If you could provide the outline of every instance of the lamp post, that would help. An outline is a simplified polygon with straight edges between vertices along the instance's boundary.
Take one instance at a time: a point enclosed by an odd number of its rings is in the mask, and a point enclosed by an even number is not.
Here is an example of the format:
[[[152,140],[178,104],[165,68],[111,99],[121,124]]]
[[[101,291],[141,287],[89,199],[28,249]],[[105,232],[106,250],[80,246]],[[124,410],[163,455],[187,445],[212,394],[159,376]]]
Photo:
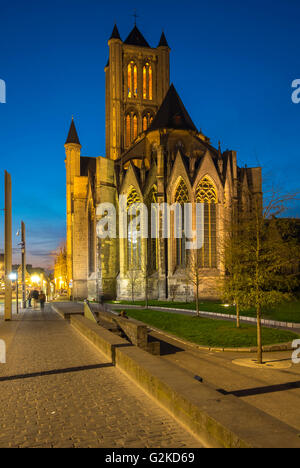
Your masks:
[[[14,272],[9,275],[9,279],[12,281],[16,281],[16,309],[17,315],[19,312],[19,302],[18,285],[18,274]]]
[[[21,252],[22,262],[21,261],[22,269],[22,308],[25,309],[26,307],[26,233],[25,224],[22,220],[21,224],[21,228],[19,232],[18,230],[17,236],[19,236],[21,231],[21,243],[19,244],[21,248]]]
[[[5,170],[5,307],[4,318],[6,322],[12,320],[12,295],[11,282],[9,278],[12,268],[12,206],[11,195],[12,191],[11,176]]]

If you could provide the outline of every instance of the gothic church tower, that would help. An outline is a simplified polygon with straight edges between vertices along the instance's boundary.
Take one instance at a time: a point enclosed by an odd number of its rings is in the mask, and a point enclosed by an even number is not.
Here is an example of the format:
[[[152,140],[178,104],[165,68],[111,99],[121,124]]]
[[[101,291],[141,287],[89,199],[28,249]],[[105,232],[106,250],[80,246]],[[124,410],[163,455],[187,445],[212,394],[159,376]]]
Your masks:
[[[170,49],[163,32],[157,48],[151,48],[139,30],[136,25],[126,40],[122,42],[118,29],[115,24],[112,35],[108,42],[109,48],[109,61],[105,68],[106,78],[106,156],[110,159],[115,160],[119,158],[125,150],[129,148],[136,138],[149,127],[169,88],[170,82],[170,66],[169,59]]]

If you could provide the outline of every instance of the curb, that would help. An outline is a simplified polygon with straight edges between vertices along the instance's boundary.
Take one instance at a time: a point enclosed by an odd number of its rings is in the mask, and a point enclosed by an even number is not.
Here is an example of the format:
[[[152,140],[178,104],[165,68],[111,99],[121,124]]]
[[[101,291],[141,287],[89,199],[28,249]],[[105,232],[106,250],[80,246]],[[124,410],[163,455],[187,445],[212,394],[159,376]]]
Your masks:
[[[218,352],[224,352],[247,353],[257,353],[257,347],[239,348],[233,348],[211,347],[198,345],[178,337],[177,336],[161,330],[150,326],[148,326],[150,330],[170,338],[186,345],[194,348],[201,351]],[[263,346],[263,352],[277,352],[288,351],[295,350],[292,346],[292,342],[287,343],[277,344]]]
[[[115,366],[159,404],[181,424],[200,440],[204,446],[218,448],[300,448],[300,440],[295,429],[270,416],[258,409],[231,395],[224,395],[208,386],[204,383],[200,383],[191,377],[187,376],[183,370],[174,367],[157,356],[153,356],[111,333],[82,316],[70,315],[70,321],[71,325],[111,360]]]

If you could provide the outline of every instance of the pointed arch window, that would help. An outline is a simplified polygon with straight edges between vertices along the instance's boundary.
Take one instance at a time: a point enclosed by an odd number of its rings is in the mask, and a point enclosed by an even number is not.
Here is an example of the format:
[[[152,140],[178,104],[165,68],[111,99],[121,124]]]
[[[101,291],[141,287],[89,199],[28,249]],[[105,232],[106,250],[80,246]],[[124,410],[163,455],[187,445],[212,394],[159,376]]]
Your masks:
[[[137,98],[138,94],[138,70],[136,64],[132,61],[128,64],[127,71],[128,91],[128,97],[131,98]]]
[[[183,179],[181,179],[176,190],[175,195],[175,203],[180,204],[182,211],[182,238],[176,239],[176,262],[177,266],[185,267],[187,262],[187,254],[185,246],[186,246],[186,239],[184,229],[184,204],[190,203],[188,189]]]
[[[128,226],[127,254],[127,265],[129,270],[133,270],[140,269],[141,263],[141,239],[139,235],[141,227],[134,222],[135,216],[130,212],[130,208],[135,204],[141,203],[140,198],[136,190],[132,187],[127,197]]]
[[[159,237],[157,232],[156,238],[150,238],[148,244],[149,248],[149,252],[148,259],[150,267],[152,271],[157,271],[159,267],[159,261],[158,254],[159,250],[158,247]],[[151,208],[152,210],[151,205],[153,204],[157,204],[157,196],[158,192],[155,184],[149,194],[149,202],[150,206],[149,213],[152,213]],[[149,232],[151,232],[151,215],[149,218]]]
[[[127,114],[125,121],[126,123],[126,147],[129,147],[131,142],[131,118],[130,114]]]
[[[150,126],[153,120],[153,117],[151,113],[149,112],[147,112],[143,117],[142,121],[143,125],[143,131],[146,131]]]
[[[138,134],[138,122],[137,115],[134,115],[133,118],[133,140],[135,140],[137,138]]]
[[[143,68],[143,99],[146,100],[153,100],[153,71],[152,67],[150,63],[146,63]]]
[[[204,245],[201,250],[200,257],[203,268],[217,268],[217,253],[216,230],[216,208],[218,201],[217,191],[214,185],[208,177],[204,177],[197,186],[196,193],[196,203],[204,203]]]
[[[138,117],[136,113],[131,112],[126,115],[125,120],[125,147],[128,148],[131,144],[138,136],[139,132],[138,125]]]

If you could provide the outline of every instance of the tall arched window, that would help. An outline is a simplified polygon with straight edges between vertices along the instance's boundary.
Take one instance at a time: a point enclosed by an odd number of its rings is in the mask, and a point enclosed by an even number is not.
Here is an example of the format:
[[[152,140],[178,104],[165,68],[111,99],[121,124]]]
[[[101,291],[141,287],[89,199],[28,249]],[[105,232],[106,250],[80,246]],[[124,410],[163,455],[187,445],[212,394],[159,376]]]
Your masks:
[[[130,114],[127,114],[125,121],[126,129],[126,147],[129,147],[131,142],[131,118]]]
[[[186,262],[187,258],[185,244],[186,246],[186,241],[184,229],[184,209],[183,205],[190,202],[189,197],[188,190],[185,183],[182,178],[176,190],[175,195],[175,203],[180,204],[182,209],[182,238],[176,239],[176,262],[177,266],[186,266]]]
[[[135,140],[137,138],[138,134],[138,122],[137,115],[134,115],[133,118],[133,140]]]
[[[216,206],[218,202],[217,192],[215,187],[208,177],[204,177],[199,184],[196,191],[196,203],[204,203],[204,246],[202,247],[200,256],[202,265],[205,268],[217,268],[217,256],[216,233]]]
[[[127,72],[128,88],[128,97],[131,98],[136,98],[138,94],[138,72],[136,64],[132,61],[128,64]]]
[[[158,269],[158,247],[159,237],[157,232],[156,234],[156,238],[152,238],[152,236],[150,236],[149,243],[148,242],[149,250],[149,254],[148,259],[150,267],[152,271],[157,271]],[[152,215],[152,204],[157,204],[157,189],[156,185],[154,185],[149,195],[149,205],[150,203],[149,211]],[[149,216],[149,232],[151,232],[151,216]],[[158,225],[157,228],[158,230]]]
[[[131,145],[132,141],[136,139],[138,135],[138,119],[137,114],[136,114],[132,112],[126,115],[125,122],[125,145],[127,149],[130,145]]]
[[[151,113],[149,112],[145,113],[142,120],[143,124],[143,131],[146,131],[150,126],[153,120],[153,117]]]
[[[146,63],[143,68],[143,99],[148,100],[152,100],[153,98],[153,75],[152,66],[148,63]]]
[[[135,204],[140,203],[140,199],[138,194],[136,190],[132,187],[127,197],[128,226],[127,256],[127,264],[129,270],[139,269],[141,264],[141,239],[139,235],[141,228],[139,225],[135,225],[134,220],[135,216],[130,212],[130,208]]]

